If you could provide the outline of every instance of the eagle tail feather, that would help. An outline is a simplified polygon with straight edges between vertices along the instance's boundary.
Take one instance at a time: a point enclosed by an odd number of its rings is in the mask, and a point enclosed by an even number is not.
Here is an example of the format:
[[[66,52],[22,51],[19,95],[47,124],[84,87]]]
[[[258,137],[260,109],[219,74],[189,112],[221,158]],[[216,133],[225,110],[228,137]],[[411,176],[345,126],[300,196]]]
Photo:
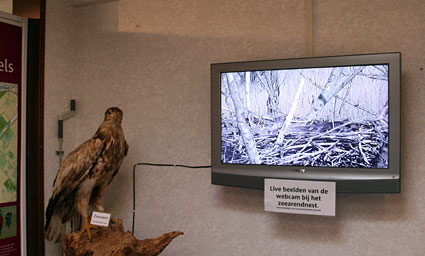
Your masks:
[[[62,194],[62,193],[63,192],[59,193],[49,199],[48,205],[46,209],[46,219],[45,230],[46,232],[50,224],[52,218],[57,207],[57,205]]]
[[[65,231],[65,225],[66,224],[62,223],[62,219],[60,215],[54,214],[50,220],[49,226],[47,227],[46,231],[45,238],[50,241],[54,241],[56,243],[60,242],[62,237],[62,233],[64,229]]]
[[[62,234],[65,229],[65,224],[69,219],[72,215],[74,211],[72,207],[74,200],[73,196],[69,195],[64,198],[64,191],[62,191],[57,194],[53,196],[49,200],[48,207],[47,205],[46,212],[45,237],[49,241],[53,240],[56,243],[61,242],[61,237],[65,234]]]

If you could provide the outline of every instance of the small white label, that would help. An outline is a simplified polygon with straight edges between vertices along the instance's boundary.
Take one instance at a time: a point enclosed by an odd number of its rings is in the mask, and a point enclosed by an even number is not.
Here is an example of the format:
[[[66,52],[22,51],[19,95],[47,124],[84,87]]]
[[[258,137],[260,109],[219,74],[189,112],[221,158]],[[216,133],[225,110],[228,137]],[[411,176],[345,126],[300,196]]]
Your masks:
[[[111,214],[107,213],[105,213],[93,211],[90,224],[100,226],[108,227],[110,219]]]
[[[297,180],[265,179],[264,196],[264,203],[265,211],[279,212],[299,214],[320,215],[335,216],[336,186],[335,182],[303,181]]]

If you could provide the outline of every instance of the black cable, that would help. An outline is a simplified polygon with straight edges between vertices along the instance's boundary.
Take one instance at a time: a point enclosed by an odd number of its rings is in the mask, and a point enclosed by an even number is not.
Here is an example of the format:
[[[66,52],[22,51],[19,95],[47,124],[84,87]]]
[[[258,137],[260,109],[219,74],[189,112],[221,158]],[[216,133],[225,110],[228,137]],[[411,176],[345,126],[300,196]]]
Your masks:
[[[162,164],[150,163],[146,163],[140,162],[142,163],[138,163],[134,164],[133,169],[133,209],[132,228],[132,234],[134,234],[135,218],[136,206],[135,201],[136,196],[135,191],[135,171],[137,166],[144,165],[150,166],[169,167],[176,167],[189,168],[196,169],[207,168],[211,168],[211,165],[207,166],[193,166],[177,164]]]

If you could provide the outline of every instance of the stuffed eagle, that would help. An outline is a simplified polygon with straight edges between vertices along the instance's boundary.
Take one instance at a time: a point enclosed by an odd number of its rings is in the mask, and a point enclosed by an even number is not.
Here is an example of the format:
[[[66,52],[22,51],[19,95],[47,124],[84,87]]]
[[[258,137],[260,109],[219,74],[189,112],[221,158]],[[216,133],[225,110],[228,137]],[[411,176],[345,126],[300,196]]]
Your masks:
[[[75,212],[79,213],[83,218],[83,222],[80,233],[86,232],[91,241],[91,228],[97,228],[97,226],[90,225],[88,219],[90,211],[89,208],[93,207],[99,211],[104,212],[102,202],[102,198],[107,187],[117,173],[124,158],[127,154],[129,146],[125,140],[123,131],[121,124],[123,116],[123,112],[117,107],[112,107],[106,110],[104,120],[92,138],[83,143],[68,155],[61,165],[59,169],[53,184],[53,192],[46,209],[46,213],[45,236],[47,240],[52,240],[56,243],[61,241],[61,237],[65,224]]]

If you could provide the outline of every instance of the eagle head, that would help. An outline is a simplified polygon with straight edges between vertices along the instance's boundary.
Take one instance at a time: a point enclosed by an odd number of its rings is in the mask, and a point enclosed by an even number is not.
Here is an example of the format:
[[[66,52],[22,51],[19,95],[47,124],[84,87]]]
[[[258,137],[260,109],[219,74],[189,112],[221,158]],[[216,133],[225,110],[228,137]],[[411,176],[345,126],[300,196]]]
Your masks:
[[[109,107],[105,112],[105,116],[104,120],[106,121],[113,120],[121,124],[123,115],[122,109],[121,111],[118,107]]]

